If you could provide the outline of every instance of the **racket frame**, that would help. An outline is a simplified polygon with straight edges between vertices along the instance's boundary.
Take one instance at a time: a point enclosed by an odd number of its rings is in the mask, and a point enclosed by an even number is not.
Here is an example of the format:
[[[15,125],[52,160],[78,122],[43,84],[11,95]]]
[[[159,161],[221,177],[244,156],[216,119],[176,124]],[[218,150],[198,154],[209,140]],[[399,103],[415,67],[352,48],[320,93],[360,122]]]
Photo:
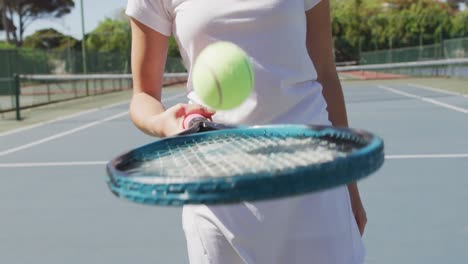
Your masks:
[[[126,153],[110,161],[107,166],[107,181],[110,189],[116,195],[138,203],[158,205],[208,204],[233,203],[248,200],[258,200],[279,198],[323,190],[350,183],[362,179],[379,169],[384,161],[384,147],[383,140],[367,131],[345,128],[311,125],[275,125],[255,126],[247,128],[229,126],[207,121],[202,119],[194,119],[189,129],[176,136],[162,139]],[[295,169],[294,173],[284,172],[272,177],[257,175],[247,175],[228,177],[200,178],[193,182],[157,183],[139,183],[131,180],[125,172],[118,169],[143,154],[164,144],[175,144],[189,140],[201,140],[226,133],[230,135],[275,133],[280,134],[299,134],[317,137],[324,137],[334,141],[353,141],[358,149],[350,153],[345,157],[338,157],[334,160]],[[326,178],[326,181],[318,179],[322,177]]]

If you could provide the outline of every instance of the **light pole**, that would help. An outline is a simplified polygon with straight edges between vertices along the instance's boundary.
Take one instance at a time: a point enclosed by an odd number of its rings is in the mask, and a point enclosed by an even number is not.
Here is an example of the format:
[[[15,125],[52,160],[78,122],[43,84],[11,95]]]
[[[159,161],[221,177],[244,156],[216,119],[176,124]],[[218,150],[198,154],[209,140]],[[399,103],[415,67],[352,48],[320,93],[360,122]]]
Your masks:
[[[83,70],[83,74],[87,74],[87,60],[85,34],[84,15],[84,13],[83,0],[80,0],[81,12],[81,17],[82,37],[82,58]],[[89,89],[87,80],[85,81],[86,87],[86,95],[89,95]]]

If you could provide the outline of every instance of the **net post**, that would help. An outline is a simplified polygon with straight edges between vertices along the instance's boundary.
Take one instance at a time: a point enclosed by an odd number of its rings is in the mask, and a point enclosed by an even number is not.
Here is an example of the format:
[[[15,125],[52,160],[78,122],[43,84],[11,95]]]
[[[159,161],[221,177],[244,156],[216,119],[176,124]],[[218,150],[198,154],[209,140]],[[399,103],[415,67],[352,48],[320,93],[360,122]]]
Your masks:
[[[77,82],[78,81],[72,81],[72,84],[75,97],[76,98],[78,97]]]
[[[86,96],[89,96],[90,95],[89,90],[89,88],[88,79],[85,79],[85,86],[86,92]]]
[[[47,95],[47,99],[50,104],[51,99],[51,95],[50,86],[48,82],[46,83]]]
[[[15,104],[16,120],[20,121],[21,120],[20,105],[20,79],[18,74],[14,74],[14,78],[15,96]]]

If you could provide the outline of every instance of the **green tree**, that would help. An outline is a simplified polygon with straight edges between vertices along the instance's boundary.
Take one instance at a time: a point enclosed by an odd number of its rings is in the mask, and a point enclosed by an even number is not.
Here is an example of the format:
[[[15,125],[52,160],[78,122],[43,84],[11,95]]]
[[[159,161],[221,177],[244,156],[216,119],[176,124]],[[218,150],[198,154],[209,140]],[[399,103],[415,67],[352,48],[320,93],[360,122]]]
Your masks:
[[[168,56],[169,57],[175,58],[179,58],[181,57],[177,42],[173,36],[172,35],[169,39]]]
[[[337,61],[346,60],[358,60],[359,51],[374,48],[376,44],[375,41],[369,41],[370,37],[374,31],[381,33],[374,25],[369,24],[369,18],[377,16],[381,12],[382,6],[381,7],[382,1],[376,0],[335,0],[331,2],[332,27],[335,43],[335,56]],[[378,23],[384,23],[382,20]]]
[[[466,9],[466,10],[462,12],[458,12],[455,16],[453,16],[451,21],[452,27],[451,26],[450,36],[453,37],[463,37],[468,35],[468,9]]]
[[[34,20],[48,18],[58,18],[69,13],[74,6],[74,0],[3,0],[3,15],[7,18],[3,20],[11,20],[12,22],[15,16],[17,17],[18,25],[14,27],[8,27],[7,35],[11,34],[13,41],[17,46],[21,46],[23,42],[23,37],[25,30]]]
[[[79,41],[74,38],[70,36],[65,35],[52,28],[44,29],[36,31],[35,33],[25,38],[23,45],[25,47],[36,49],[55,50],[78,49]]]
[[[13,23],[11,19],[7,17],[7,10],[6,1],[4,0],[0,0],[0,11],[1,15],[0,26],[0,30],[6,31],[5,32],[5,36],[6,43],[10,43],[11,42],[10,37],[10,32],[16,30],[16,28]]]
[[[465,3],[468,1],[464,0],[446,0],[447,4],[452,11],[454,11],[459,10],[460,6],[461,3]]]
[[[450,16],[449,9],[447,5],[438,1],[432,0],[411,0],[405,1],[395,0],[391,2],[391,7],[385,11],[385,15],[388,20],[386,27],[385,33],[388,44],[387,48],[420,45],[427,43],[439,42],[441,38],[446,36],[450,28]],[[381,38],[372,34],[372,38]]]
[[[85,36],[86,46],[89,52],[88,61],[88,69],[92,72],[129,72],[130,57],[131,35],[128,18],[120,15],[115,18],[106,18],[91,32]]]
[[[353,60],[358,59],[360,51],[394,48],[421,45],[431,43],[438,43],[442,40],[451,36],[466,34],[465,18],[459,10],[457,4],[464,1],[455,1],[443,2],[435,0],[332,0],[332,25],[335,42],[335,54],[337,60]]]
[[[13,49],[15,46],[6,42],[2,41],[0,41],[0,49]]]
[[[128,21],[124,20],[120,20],[108,18],[104,18],[95,29],[86,36],[86,44],[87,48],[91,51],[114,52],[120,52],[129,53],[130,45],[130,30]]]

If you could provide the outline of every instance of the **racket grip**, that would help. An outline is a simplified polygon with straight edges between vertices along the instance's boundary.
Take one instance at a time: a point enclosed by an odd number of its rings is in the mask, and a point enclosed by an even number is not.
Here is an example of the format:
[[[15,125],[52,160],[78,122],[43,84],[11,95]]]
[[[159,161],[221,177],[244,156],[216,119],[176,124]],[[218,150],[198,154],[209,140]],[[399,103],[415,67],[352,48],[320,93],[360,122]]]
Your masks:
[[[184,117],[182,124],[183,129],[187,129],[193,126],[194,122],[199,121],[206,121],[207,119],[207,118],[200,114],[194,113],[192,114],[188,114],[188,115]]]

